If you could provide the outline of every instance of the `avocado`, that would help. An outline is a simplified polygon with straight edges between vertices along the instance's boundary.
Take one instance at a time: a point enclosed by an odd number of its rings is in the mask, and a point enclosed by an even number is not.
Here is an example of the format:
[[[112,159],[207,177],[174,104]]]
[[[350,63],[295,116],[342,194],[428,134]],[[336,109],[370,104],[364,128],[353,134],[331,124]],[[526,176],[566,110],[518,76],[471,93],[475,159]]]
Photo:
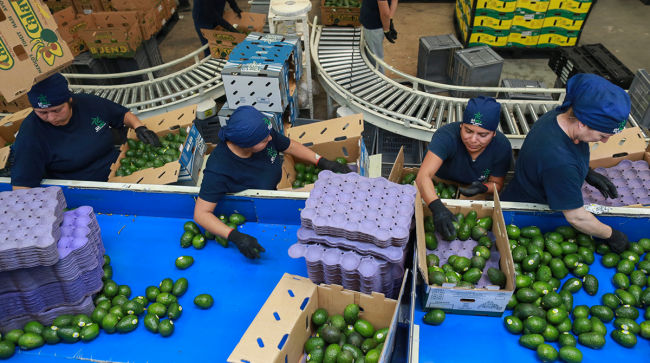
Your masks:
[[[213,304],[214,300],[212,296],[208,294],[201,294],[197,296],[196,296],[194,300],[194,304],[200,308],[202,309],[206,309],[210,308]]]
[[[91,341],[95,339],[99,334],[100,328],[98,324],[91,323],[86,325],[80,330],[80,337],[82,341]]]
[[[39,335],[41,335],[44,329],[44,327],[40,322],[36,321],[31,321],[26,324],[23,328],[24,333],[33,333]]]
[[[434,254],[428,254],[426,258],[427,266],[430,267],[435,266],[439,266],[440,261],[438,256]]]
[[[344,321],[348,324],[354,324],[358,318],[359,316],[359,312],[360,310],[358,305],[356,304],[348,304],[344,310]]]
[[[192,221],[189,221],[185,223],[183,227],[185,232],[190,232],[194,234],[200,234],[201,232],[199,228],[196,223]]]
[[[51,325],[58,326],[56,327],[71,325],[74,318],[74,315],[61,315],[54,319],[54,320]]]
[[[587,333],[591,332],[592,327],[592,323],[591,322],[588,318],[584,317],[579,317],[574,320],[572,329],[574,334],[579,336],[580,334]]]
[[[590,310],[588,306],[586,305],[577,305],[573,310],[574,319],[575,318],[586,318],[590,315]]]
[[[324,348],[325,346],[325,342],[322,338],[318,337],[312,337],[305,342],[304,347],[305,352],[308,354],[312,351],[317,348]]]
[[[639,317],[639,313],[638,309],[632,306],[628,305],[622,305],[615,309],[615,316],[618,318],[627,318],[635,320]]]
[[[176,259],[175,264],[175,265],[178,269],[183,270],[189,268],[194,262],[194,261],[193,257],[189,256],[181,256]]]
[[[134,300],[129,300],[124,303],[121,307],[124,312],[128,315],[139,315],[143,313],[144,311],[144,306]]]
[[[520,334],[523,330],[524,326],[520,319],[514,316],[506,316],[504,319],[504,324],[507,330],[511,333],[516,334]]]
[[[611,334],[612,339],[624,347],[628,348],[632,348],[636,345],[637,341],[636,335],[630,331],[626,330],[614,330]]]
[[[542,297],[542,301],[541,304],[544,309],[551,309],[558,308],[563,305],[563,302],[561,296],[557,293],[553,291],[549,291],[547,294]]]
[[[166,292],[159,294],[156,299],[156,302],[161,304],[165,306],[165,307],[169,307],[170,304],[178,301],[176,297],[169,293]],[[196,304],[196,299],[195,302]]]
[[[617,272],[622,273],[626,275],[630,275],[633,270],[634,272],[635,264],[633,261],[626,259],[621,259],[617,266]]]
[[[104,281],[112,278],[113,276],[113,270],[111,266],[109,265],[103,267],[103,275],[102,280],[104,280]]]
[[[356,331],[362,336],[365,338],[370,338],[374,335],[375,331],[375,329],[371,323],[367,321],[362,319],[358,319],[355,323],[354,325],[355,331]]]
[[[159,318],[156,314],[149,313],[145,315],[143,319],[145,328],[151,332],[155,334],[158,333],[159,329]]]
[[[174,296],[179,297],[183,295],[187,290],[189,285],[187,279],[183,277],[181,277],[173,284],[172,293]]]
[[[622,289],[615,289],[615,294],[624,305],[628,305],[635,306],[636,304],[636,300],[634,296],[628,292]]]
[[[641,336],[647,339],[649,339],[650,337],[650,320],[646,320],[640,324],[640,332]]]
[[[519,338],[519,344],[526,348],[536,350],[538,346],[544,343],[544,339],[542,335],[540,334],[525,334]]]
[[[511,296],[509,301],[505,308],[508,310],[513,310],[519,303],[519,302],[516,297],[516,294],[513,293]]]
[[[331,316],[330,317],[330,325],[334,326],[336,328],[340,330],[338,331],[344,332],[346,328],[346,321],[345,321],[343,316],[336,314]]]
[[[564,362],[569,363],[579,363],[583,361],[583,356],[580,350],[575,347],[575,339],[572,335],[571,337],[573,340],[573,345],[564,345],[560,348],[559,355],[560,359]],[[565,342],[569,343],[569,339],[565,339]]]
[[[592,252],[588,249],[584,247],[579,247],[577,251],[578,256],[582,257],[583,262],[589,265],[593,264],[595,262],[595,258],[593,252]]]
[[[20,336],[18,340],[18,345],[21,349],[25,350],[29,350],[38,348],[42,347],[45,343],[43,337],[39,334],[31,332],[27,332]]]
[[[548,239],[545,240],[545,245],[546,251],[548,251],[554,258],[560,257],[563,255],[563,251],[561,245],[556,242],[552,240]]]
[[[569,312],[573,310],[573,294],[570,292],[566,290],[562,290],[558,293],[562,299],[563,305],[566,311]]]
[[[478,244],[479,246],[483,246],[489,249],[491,249],[494,244],[494,243],[490,238],[486,237],[483,237],[479,239]]]
[[[554,291],[558,290],[561,286],[561,283],[559,279],[552,277],[548,282],[548,283]]]
[[[506,228],[507,234],[509,239],[513,239],[516,240],[520,237],[521,233],[521,230],[515,225],[509,224],[511,225],[507,225]]]
[[[613,312],[609,307],[601,305],[595,305],[591,307],[590,311],[591,315],[597,317],[601,320],[605,322],[609,322],[614,318],[614,314]]]
[[[646,277],[645,273],[639,270],[634,270],[630,275],[629,279],[631,283],[631,285],[635,285],[641,287],[641,288],[645,287],[646,283]]]
[[[428,216],[424,218],[424,224],[423,222],[424,228],[424,230],[427,232],[435,232],[435,228],[433,218],[432,216]]]
[[[540,308],[528,303],[520,303],[514,308],[513,315],[523,321],[525,319],[531,316],[537,316],[546,319],[546,313],[544,309]]]
[[[520,234],[520,236],[527,238],[532,238],[536,236],[541,236],[541,232],[539,228],[535,226],[529,226],[521,229]]]
[[[524,271],[531,272],[535,271],[538,267],[541,260],[541,255],[538,253],[533,253],[528,255],[526,259],[522,262],[522,268]]]
[[[567,333],[572,331],[572,324],[571,319],[567,317],[564,321],[557,325],[556,326],[557,329],[560,334]]]
[[[176,302],[170,304],[169,308],[167,310],[167,316],[172,320],[174,320],[179,319],[182,313],[182,306]]]
[[[533,281],[529,276],[523,275],[516,275],[515,280],[515,284],[517,289],[526,288],[531,286],[533,282]]]
[[[80,339],[80,327],[73,325],[68,326],[58,327],[57,334],[64,342],[69,343],[77,343]]]
[[[489,231],[491,228],[493,223],[493,219],[490,217],[484,217],[477,220],[477,226]]]
[[[513,262],[519,263],[525,259],[527,257],[528,253],[526,247],[522,246],[516,246],[512,251]]]
[[[547,320],[552,324],[557,325],[561,323],[567,318],[568,314],[564,309],[557,308],[553,308],[547,311]]]
[[[583,277],[583,287],[585,291],[589,295],[593,296],[598,292],[599,284],[598,280],[597,279],[594,275],[588,274]]]
[[[151,304],[148,308],[148,313],[150,313],[156,315],[160,317],[165,316],[167,311],[167,307],[160,303],[156,302]]]
[[[547,326],[547,324],[546,320],[536,316],[531,316],[524,321],[524,327],[528,329],[531,333],[538,334],[542,334],[545,330]]]
[[[165,293],[169,293],[172,291],[174,282],[171,278],[164,278],[159,285],[160,289],[160,292]],[[155,299],[151,299],[149,300],[153,300]]]
[[[612,293],[607,293],[602,296],[602,301],[603,305],[608,307],[613,310],[617,308],[620,304],[621,302],[617,296]]]
[[[326,323],[328,318],[328,313],[326,309],[320,308],[313,313],[312,317],[312,321],[316,326],[320,326]]]
[[[105,332],[109,334],[115,333],[117,324],[120,319],[121,318],[109,312],[102,320],[102,321],[101,325]]]
[[[590,348],[595,349],[600,349],[605,345],[606,341],[604,337],[596,333],[590,332],[592,333],[583,333],[578,336],[578,342],[583,345]]]
[[[454,271],[450,271],[445,274],[446,276],[446,282],[456,284],[460,282],[462,278],[458,273]]]
[[[207,241],[206,237],[202,234],[197,234],[193,237],[192,242],[192,244],[194,248],[199,250],[204,248],[207,243]]]
[[[171,336],[174,332],[174,326],[173,321],[172,321],[168,319],[165,319],[159,322],[159,333],[160,333],[162,337],[166,337]]]
[[[560,347],[574,347],[578,344],[576,338],[570,333],[566,332],[559,335],[558,340]],[[561,348],[560,351],[560,355],[562,351],[562,349]]]
[[[601,243],[596,246],[596,252],[600,254],[600,255],[604,255],[610,253],[611,251],[610,246],[605,243]],[[588,246],[587,248],[589,248]]]
[[[434,309],[425,314],[423,320],[426,324],[433,325],[439,325],[443,323],[446,317],[446,315],[442,310],[438,309]]]
[[[592,332],[605,336],[607,333],[607,329],[604,324],[598,317],[594,316],[592,316],[589,320],[591,321],[592,325],[591,333]]]
[[[376,348],[378,344],[374,339],[370,338],[368,338],[363,341],[360,348],[364,355],[365,354],[366,354],[371,350]]]
[[[535,280],[537,281],[548,282],[552,277],[552,273],[550,267],[546,266],[539,266],[536,272],[536,276]]]
[[[480,279],[482,275],[482,272],[477,268],[471,268],[465,272],[462,277],[463,281],[470,283],[472,286],[476,284]]]
[[[320,334],[324,341],[331,344],[338,344],[339,341],[341,336],[341,333],[339,329],[333,326],[329,325],[324,325],[322,330]]]
[[[547,344],[540,344],[537,348],[537,355],[539,359],[543,362],[555,362],[557,359],[559,354],[558,353],[555,348]]]
[[[553,290],[550,284],[546,282],[540,281],[536,281],[532,284],[532,288],[541,296],[545,295]]]
[[[351,344],[344,344],[341,346],[342,352],[346,351],[350,353],[351,354],[353,359],[355,360],[360,357],[364,357],[364,352],[359,348]]]
[[[364,339],[360,334],[355,331],[353,327],[352,328],[352,332],[348,335],[347,340],[348,343],[360,348],[364,340]]]
[[[637,302],[639,304],[643,307],[649,307],[650,305],[650,285],[649,287],[642,291]]]
[[[71,322],[71,325],[75,325],[81,327],[86,326],[84,325],[88,324],[92,323],[92,319],[86,315],[84,314],[79,314],[74,317]]]
[[[577,266],[571,271],[571,272],[578,277],[581,278],[587,275],[589,271],[589,267],[587,264],[579,263],[575,265]]]
[[[613,275],[612,280],[613,283],[616,288],[621,289],[628,289],[630,285],[630,282],[629,277],[622,273],[617,273]]]
[[[444,273],[439,271],[434,271],[428,275],[429,277],[429,284],[433,285],[442,286],[442,284],[446,282],[446,277]]]
[[[476,241],[478,241],[482,238],[487,236],[487,229],[484,228],[477,225],[478,226],[474,226],[471,230],[471,238]]]
[[[181,237],[180,240],[180,246],[183,248],[187,248],[192,245],[192,241],[196,234],[195,234],[192,232],[184,232]]]
[[[577,293],[582,287],[582,282],[580,279],[576,278],[571,278],[567,280],[566,280],[563,286],[562,285],[562,290],[567,290],[573,294]]]
[[[559,244],[563,255],[574,254],[578,252],[578,247],[576,244],[568,242],[562,242]]]
[[[471,263],[469,259],[465,257],[457,257],[452,264],[452,266],[456,272],[461,273],[462,273],[468,270],[471,265]]]
[[[108,310],[105,309],[97,306],[91,315],[91,319],[93,323],[100,325],[104,317],[108,314]]]
[[[244,216],[240,214],[235,213],[229,216],[229,222],[234,224],[236,225],[240,225],[245,223],[245,221],[246,221]]]
[[[429,250],[436,250],[438,245],[438,243],[437,238],[433,232],[425,232],[425,245],[428,251]]]
[[[145,291],[145,295],[149,301],[155,301],[158,294],[162,293],[161,292],[159,288],[155,286],[148,286]]]

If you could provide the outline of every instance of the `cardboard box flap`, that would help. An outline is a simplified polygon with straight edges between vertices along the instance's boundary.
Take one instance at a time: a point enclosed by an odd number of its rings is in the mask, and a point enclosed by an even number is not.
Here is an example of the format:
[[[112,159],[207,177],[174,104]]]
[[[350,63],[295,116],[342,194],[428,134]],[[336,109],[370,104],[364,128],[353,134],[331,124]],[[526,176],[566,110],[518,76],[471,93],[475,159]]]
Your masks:
[[[169,112],[164,114],[141,120],[147,128],[160,136],[160,132],[166,134],[167,132],[179,129],[182,126],[190,126],[196,118],[196,114],[197,104],[193,105]],[[130,129],[128,136],[130,138],[135,138],[135,130]]]
[[[602,167],[608,168],[617,165],[620,161],[625,159],[632,160],[638,160],[643,159],[643,154],[648,150],[643,135],[638,127],[625,129],[620,133],[610,137],[607,143],[597,142],[589,144],[590,148],[590,164],[591,168]]]
[[[93,13],[92,15],[94,19],[97,26],[101,28],[116,27],[120,27],[129,28],[140,23],[142,18],[141,13],[134,11],[123,11],[119,12],[109,12]]]
[[[242,12],[241,15],[241,19],[237,17],[236,13],[232,11],[223,11],[223,18],[229,23],[234,26],[239,30],[246,32],[259,32],[263,31],[264,26],[267,21],[267,15],[265,14],[250,13]]]
[[[74,7],[68,7],[64,9],[53,14],[53,16],[55,19],[58,26],[59,27],[63,27],[67,26],[69,21],[70,22],[76,20],[76,12]]]
[[[358,114],[329,120],[325,123],[316,123],[290,128],[287,132],[287,137],[297,141],[306,146],[311,146],[315,144],[332,141],[339,142],[347,140],[348,138],[361,135],[364,127],[363,122],[363,114]]]
[[[33,108],[29,108],[24,110],[17,112],[0,120],[0,136],[7,142],[15,142],[15,136],[19,130],[22,123],[27,116],[32,112]]]
[[[402,176],[402,172],[404,165],[404,146],[402,146],[396,158],[388,178],[389,181],[399,184],[401,180]]]
[[[213,44],[223,44],[232,45],[232,43],[242,43],[246,39],[246,35],[241,33],[236,33],[220,30],[200,29],[203,35],[208,41],[208,43]]]

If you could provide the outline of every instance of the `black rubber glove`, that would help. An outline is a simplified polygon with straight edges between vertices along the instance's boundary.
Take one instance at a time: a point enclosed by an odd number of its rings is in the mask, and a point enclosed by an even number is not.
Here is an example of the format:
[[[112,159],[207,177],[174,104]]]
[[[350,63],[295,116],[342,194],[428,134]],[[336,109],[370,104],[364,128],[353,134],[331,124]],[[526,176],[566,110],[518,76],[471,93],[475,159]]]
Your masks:
[[[138,139],[142,141],[143,143],[153,145],[151,146],[159,147],[161,146],[159,140],[158,136],[152,131],[148,130],[149,129],[145,126],[141,126],[135,129]]]
[[[456,230],[452,222],[454,221],[458,223],[458,219],[445,207],[443,203],[440,199],[435,199],[437,200],[432,201],[428,206],[432,213],[434,222],[435,230],[439,232],[443,238],[445,238],[456,234]]]
[[[394,38],[392,35],[391,31],[390,30],[388,31],[384,31],[385,38],[391,43],[395,43]]]
[[[393,23],[393,19],[391,17],[390,22],[390,28],[389,32],[390,32],[393,39],[396,40],[397,40],[397,36],[398,34],[394,27]]]
[[[598,173],[594,171],[590,168],[585,180],[589,184],[593,186],[599,190],[605,198],[611,198],[613,199],[618,198],[618,195],[616,187],[607,177]]]
[[[617,230],[612,228],[612,234],[609,238],[604,240],[610,247],[612,252],[616,253],[620,253],[625,251],[630,248],[630,243],[628,240],[627,235]]]
[[[241,19],[242,18],[241,13],[242,15],[242,10],[240,9],[237,9],[233,10],[237,15],[236,14],[237,18]]]
[[[488,187],[484,184],[480,182],[473,182],[469,187],[465,188],[459,188],[459,192],[463,195],[467,197],[471,197],[476,195],[479,194],[483,194],[487,192],[488,191]]]
[[[240,232],[236,229],[233,229],[228,236],[228,240],[234,243],[238,248],[241,253],[246,257],[252,259],[261,258],[259,252],[265,252],[265,250],[262,246],[258,244],[257,239],[249,235]]]
[[[241,33],[238,29],[231,25],[227,30],[230,32]]]
[[[317,163],[318,166],[325,170],[329,170],[333,172],[337,173],[345,174],[353,172],[348,166],[334,161],[331,161],[323,157],[320,157]]]

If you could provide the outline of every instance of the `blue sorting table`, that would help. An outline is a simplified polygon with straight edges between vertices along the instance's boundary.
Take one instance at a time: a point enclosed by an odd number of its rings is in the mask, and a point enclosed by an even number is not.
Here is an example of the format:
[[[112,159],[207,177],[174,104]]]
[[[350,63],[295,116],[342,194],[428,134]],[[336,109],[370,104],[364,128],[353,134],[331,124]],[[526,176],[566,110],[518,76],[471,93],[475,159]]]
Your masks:
[[[503,318],[447,314],[444,323],[438,326],[431,326],[423,323],[424,313],[421,308],[421,291],[419,287],[414,316],[414,323],[420,325],[419,344],[419,362],[452,362],[456,363],[495,362],[540,362],[535,351],[524,348],[518,344],[519,335],[510,334],[503,326]],[[637,344],[632,350],[620,346],[609,335],[615,328],[611,322],[605,324],[608,330],[607,343],[602,350],[593,350],[578,344],[577,348],[583,353],[583,362],[615,361],[623,357],[632,361],[645,362],[650,361],[650,346],[649,341],[637,335]],[[504,217],[507,224],[511,223],[521,227],[536,225],[544,232],[568,224],[561,213],[504,212]],[[595,253],[596,261],[590,267],[590,272],[599,279],[599,292],[594,296],[590,296],[581,289],[574,297],[574,305],[601,305],[601,296],[608,292],[614,292],[615,288],[610,280],[616,270],[604,268],[601,263],[601,256]],[[632,242],[650,236],[650,218],[606,217],[597,217],[603,222],[625,232]],[[641,309],[637,323],[642,323],[645,310]],[[511,315],[512,311],[506,310],[503,317]],[[549,344],[559,350],[559,345],[554,342]],[[561,283],[574,276],[569,274]]]

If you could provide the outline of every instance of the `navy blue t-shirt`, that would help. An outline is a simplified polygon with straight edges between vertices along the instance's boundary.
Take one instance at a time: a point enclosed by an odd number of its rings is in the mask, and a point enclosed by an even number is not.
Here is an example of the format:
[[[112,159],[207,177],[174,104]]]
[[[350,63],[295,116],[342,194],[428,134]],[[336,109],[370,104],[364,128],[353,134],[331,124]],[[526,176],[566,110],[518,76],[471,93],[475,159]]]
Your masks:
[[[581,189],[588,172],[589,162],[589,145],[585,143],[575,144],[559,125],[557,119],[560,112],[553,110],[542,116],[533,126],[525,139],[516,162],[514,177],[500,197],[502,201],[548,204],[551,210],[571,210],[584,206]]]
[[[115,147],[109,126],[118,129],[124,127],[124,116],[130,110],[107,99],[92,95],[79,94],[71,96],[74,101],[71,120],[66,125],[56,126],[41,120],[33,111],[22,123],[14,146],[15,156],[11,171],[11,182],[12,186],[35,187],[40,185],[43,177],[68,180],[100,181],[106,182],[110,173],[110,167],[117,159],[119,152]]]
[[[199,195],[201,199],[211,203],[217,203],[226,193],[235,193],[250,189],[275,190],[277,185],[281,178],[282,170],[282,158],[277,154],[286,150],[290,144],[290,139],[283,135],[277,134],[275,130],[271,130],[272,139],[262,151],[253,154],[248,158],[241,158],[232,152],[225,142],[220,143],[211,154],[206,165]]]
[[[371,30],[375,29],[384,28],[381,21],[380,12],[377,0],[366,0],[368,1],[363,1],[360,10],[359,20],[363,27]],[[391,0],[388,0],[388,5],[390,8]]]
[[[461,122],[456,122],[443,126],[435,132],[427,149],[442,159],[443,163],[435,175],[439,178],[454,181],[463,184],[470,184],[475,181],[486,182],[490,175],[497,177],[505,177],[510,167],[512,156],[511,144],[505,135],[497,130],[496,135],[477,158],[473,160],[461,138],[460,132]]]

